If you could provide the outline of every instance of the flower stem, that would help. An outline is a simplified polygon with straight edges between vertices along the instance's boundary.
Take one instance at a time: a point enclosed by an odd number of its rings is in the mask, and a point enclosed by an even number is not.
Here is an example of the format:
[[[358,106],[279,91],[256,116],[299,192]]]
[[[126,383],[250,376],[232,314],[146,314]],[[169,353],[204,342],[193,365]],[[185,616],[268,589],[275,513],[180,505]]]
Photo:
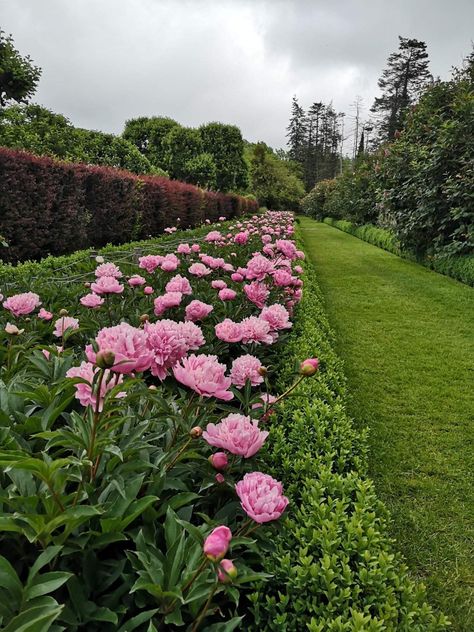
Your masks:
[[[198,628],[204,617],[209,607],[213,597],[218,587],[218,582],[216,581],[210,594],[204,606],[194,624],[192,628],[191,632],[197,632]]]

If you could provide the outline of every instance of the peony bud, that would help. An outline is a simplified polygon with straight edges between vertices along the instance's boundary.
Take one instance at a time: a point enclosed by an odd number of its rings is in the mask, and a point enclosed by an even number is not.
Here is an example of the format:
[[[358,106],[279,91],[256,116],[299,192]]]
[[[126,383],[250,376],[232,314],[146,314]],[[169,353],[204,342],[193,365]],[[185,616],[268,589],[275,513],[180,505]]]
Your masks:
[[[104,263],[105,260],[103,256],[98,255],[98,256],[95,257],[95,261],[100,264]]]
[[[260,366],[257,370],[258,374],[263,377],[264,377],[267,375],[268,371],[267,367],[263,366]]]
[[[315,374],[318,370],[319,364],[319,358],[309,358],[300,363],[300,374],[306,376],[311,376]]]
[[[62,317],[67,316],[69,312],[67,311],[69,310],[62,308],[59,312],[59,316]]]
[[[215,477],[215,479],[218,484],[222,484],[225,480],[225,478],[221,473],[217,473]]]
[[[143,323],[149,321],[149,317],[150,318],[148,314],[142,314],[140,317],[140,322]]]
[[[154,291],[152,287],[150,286],[146,286],[144,289],[144,293],[147,295],[151,295],[153,292]]]
[[[104,369],[111,368],[115,363],[115,355],[113,351],[109,349],[103,351],[99,351],[96,355],[96,365],[100,368]]]
[[[14,335],[18,335],[24,332],[24,329],[19,329],[16,325],[9,323],[7,323],[5,327],[5,331],[7,334]]]
[[[192,428],[189,433],[191,437],[196,439],[201,437],[203,432],[202,428],[198,426],[196,426]]]
[[[208,460],[211,464],[216,470],[225,470],[228,465],[228,458],[225,452],[218,452],[211,455]]]
[[[204,542],[203,551],[207,558],[213,561],[219,561],[224,557],[229,547],[229,544],[232,538],[231,530],[225,526],[219,526],[214,529],[206,539]]]
[[[218,572],[218,580],[222,583],[228,583],[232,581],[232,579],[236,578],[238,574],[238,570],[237,569],[231,560],[227,559],[222,559],[219,565]]]

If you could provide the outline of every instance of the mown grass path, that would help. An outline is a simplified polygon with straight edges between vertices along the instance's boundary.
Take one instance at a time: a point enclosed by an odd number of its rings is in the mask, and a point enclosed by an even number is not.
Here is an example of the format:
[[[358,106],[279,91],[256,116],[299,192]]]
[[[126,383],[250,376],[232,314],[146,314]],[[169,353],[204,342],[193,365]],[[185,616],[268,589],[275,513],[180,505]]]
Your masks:
[[[350,394],[349,409],[355,420],[370,427],[371,472],[380,496],[392,514],[394,535],[413,573],[426,583],[431,601],[451,618],[454,630],[474,631],[474,289],[393,255],[329,226],[302,217],[301,231],[308,253],[317,267],[329,318],[337,336],[337,351],[344,361]]]

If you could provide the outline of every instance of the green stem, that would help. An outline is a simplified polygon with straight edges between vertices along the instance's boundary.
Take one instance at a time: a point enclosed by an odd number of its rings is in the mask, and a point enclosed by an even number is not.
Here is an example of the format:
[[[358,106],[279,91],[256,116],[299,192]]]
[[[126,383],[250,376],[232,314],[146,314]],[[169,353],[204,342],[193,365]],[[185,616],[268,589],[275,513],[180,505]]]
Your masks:
[[[189,438],[186,443],[182,446],[174,458],[170,463],[168,463],[165,469],[166,472],[170,470],[175,464],[181,455],[183,453],[190,443],[192,439],[190,438]]]
[[[100,368],[100,373],[97,381],[96,398],[96,403],[94,415],[93,420],[93,424],[90,443],[88,451],[88,456],[89,460],[92,460],[94,453],[95,444],[100,417],[100,413],[99,409],[100,405],[100,398],[101,388],[104,376],[105,370]],[[91,482],[94,478],[96,469],[94,464],[91,467]]]
[[[199,626],[204,618],[207,611],[209,607],[213,597],[218,587],[218,582],[216,581],[210,594],[205,604],[193,626],[191,632],[197,632]]]
[[[297,381],[291,386],[281,395],[271,404],[272,407],[276,406],[279,402],[289,395],[300,383],[307,376],[301,375]]]

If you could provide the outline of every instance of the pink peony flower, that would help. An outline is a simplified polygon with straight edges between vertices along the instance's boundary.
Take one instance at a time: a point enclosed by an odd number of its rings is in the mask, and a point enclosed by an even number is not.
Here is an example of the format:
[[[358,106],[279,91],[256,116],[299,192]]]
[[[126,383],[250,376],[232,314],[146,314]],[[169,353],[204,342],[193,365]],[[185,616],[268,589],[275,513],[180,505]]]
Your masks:
[[[190,321],[178,323],[181,335],[184,339],[187,347],[187,351],[192,350],[196,350],[206,343],[201,328],[197,325]]]
[[[242,333],[242,342],[245,344],[251,343],[262,344],[272,344],[275,340],[271,333],[271,329],[268,322],[255,316],[251,316],[242,320],[240,324]]]
[[[261,283],[256,281],[254,281],[249,284],[244,284],[243,289],[248,299],[253,303],[259,308],[263,308],[268,297],[270,293],[265,283]]]
[[[189,273],[201,278],[207,275],[211,274],[212,270],[203,264],[201,263],[193,263],[188,269]]]
[[[192,252],[194,252],[195,253],[200,251],[200,245],[196,243],[194,244],[192,244],[191,248]]]
[[[154,291],[153,287],[149,286],[146,286],[144,289],[144,294],[147,295],[151,295]]]
[[[231,384],[231,379],[225,376],[226,366],[218,362],[217,356],[213,355],[197,355],[193,354],[183,359],[173,367],[174,376],[178,381],[192,389],[200,395],[204,397],[215,397],[227,401],[233,399],[233,394],[228,389]]]
[[[38,317],[43,320],[48,321],[52,319],[53,318],[53,314],[43,308],[41,308],[38,313]]]
[[[247,231],[242,231],[244,232],[237,233],[234,238],[234,242],[237,244],[241,245],[245,245],[247,242],[249,238],[249,232]]]
[[[262,255],[258,254],[247,263],[247,273],[246,275],[247,279],[263,280],[267,274],[271,274],[274,268],[274,264],[268,259]]]
[[[167,292],[167,293],[154,299],[154,312],[157,317],[164,313],[167,309],[179,306],[181,302],[183,296],[181,292]]]
[[[240,273],[236,272],[234,272],[231,276],[232,281],[237,282],[241,282],[243,281],[245,277]]]
[[[213,306],[205,303],[198,300],[194,300],[185,308],[185,319],[188,321],[196,321],[203,320],[209,313],[213,311]]]
[[[176,270],[180,263],[179,259],[175,254],[171,253],[166,255],[163,259],[160,265],[161,270],[169,272]]]
[[[249,458],[256,454],[260,449],[265,441],[269,433],[259,429],[257,421],[240,414],[231,414],[224,418],[217,424],[209,423],[202,435],[209,445],[224,449],[233,454],[241,456],[245,458]]]
[[[191,253],[191,247],[186,243],[182,243],[180,244],[179,244],[176,250],[178,254],[184,254],[186,255]]]
[[[247,354],[239,357],[234,360],[232,364],[230,375],[233,385],[240,387],[245,386],[247,380],[249,379],[252,385],[255,386],[263,382],[263,378],[259,371],[263,367],[259,359],[252,355]]]
[[[11,312],[16,317],[29,314],[42,304],[37,293],[30,292],[10,296],[3,303],[3,307]]]
[[[264,404],[267,408],[271,406],[278,398],[268,393],[262,393],[260,398],[262,403],[258,402],[257,402],[252,405],[252,409],[264,408]]]
[[[128,373],[145,371],[150,367],[154,357],[153,351],[149,347],[146,333],[142,330],[134,327],[127,323],[123,322],[118,325],[112,327],[104,328],[98,332],[96,339],[95,338],[99,351],[112,351],[115,355],[115,365],[110,369],[119,373],[130,374]],[[91,345],[86,345],[86,355],[89,361],[95,364],[96,360],[96,353]]]
[[[217,290],[221,290],[227,287],[227,283],[225,281],[218,279],[219,280],[214,280],[211,282],[211,286],[212,288]]]
[[[292,276],[287,270],[277,269],[273,274],[273,280],[276,286],[284,287],[290,285],[292,282]]]
[[[230,319],[226,318],[225,320],[215,326],[215,334],[219,339],[229,343],[238,342],[242,341],[242,329],[240,323],[236,323]]]
[[[275,244],[277,249],[286,257],[290,259],[294,259],[297,258],[297,251],[294,242],[287,240],[277,240]]]
[[[104,299],[94,293],[90,293],[80,298],[80,302],[83,306],[91,308],[98,308],[104,303]]]
[[[164,258],[163,256],[159,255],[147,255],[139,258],[139,268],[144,269],[149,273],[154,273],[155,269],[159,267]]]
[[[96,294],[119,294],[123,292],[124,286],[119,283],[115,277],[111,276],[100,276],[97,281],[91,284],[91,290]]]
[[[166,284],[165,288],[166,292],[179,292],[184,295],[188,295],[192,294],[192,289],[188,279],[180,275],[176,275]]]
[[[89,362],[83,361],[80,366],[70,368],[66,373],[66,377],[71,378],[80,378],[87,381],[87,383],[82,382],[75,384],[76,392],[76,397],[84,407],[91,405],[95,410],[97,406],[97,384],[93,384],[95,374],[100,370]],[[99,398],[98,411],[102,411],[105,394],[123,381],[123,377],[112,373],[106,368],[101,384]],[[114,397],[125,397],[126,392],[120,392]]]
[[[223,236],[220,231],[214,230],[216,231],[211,231],[206,235],[205,240],[207,242],[214,242],[219,241],[223,239]]]
[[[218,561],[224,558],[229,546],[232,536],[231,530],[225,526],[219,526],[212,531],[207,537],[204,542],[203,551],[206,557],[213,561]]]
[[[118,278],[116,279],[123,277],[122,273],[118,267],[114,263],[110,262],[108,263],[104,263],[96,268],[95,272],[95,276],[99,278],[104,276]]]
[[[79,323],[78,319],[71,317],[62,317],[54,322],[55,328],[52,334],[57,337],[62,337],[66,330],[75,330],[79,328]]]
[[[272,331],[276,331],[284,329],[291,328],[293,324],[289,321],[290,315],[286,308],[280,304],[275,304],[263,308],[259,317],[259,318],[268,322]]]
[[[128,279],[128,283],[131,287],[135,287],[144,285],[146,282],[145,278],[139,275],[133,275]]]
[[[223,301],[229,301],[235,299],[237,294],[235,291],[229,288],[222,288],[218,293],[219,298]]]
[[[153,324],[146,322],[144,328],[147,338],[148,347],[153,351],[153,359],[151,365],[151,373],[163,381],[173,365],[186,355],[188,348],[186,339],[183,336],[179,324],[174,321],[165,319]]]
[[[275,520],[281,516],[290,501],[283,494],[282,484],[269,475],[259,472],[246,473],[242,480],[237,483],[235,488],[243,509],[253,520],[260,524]]]

